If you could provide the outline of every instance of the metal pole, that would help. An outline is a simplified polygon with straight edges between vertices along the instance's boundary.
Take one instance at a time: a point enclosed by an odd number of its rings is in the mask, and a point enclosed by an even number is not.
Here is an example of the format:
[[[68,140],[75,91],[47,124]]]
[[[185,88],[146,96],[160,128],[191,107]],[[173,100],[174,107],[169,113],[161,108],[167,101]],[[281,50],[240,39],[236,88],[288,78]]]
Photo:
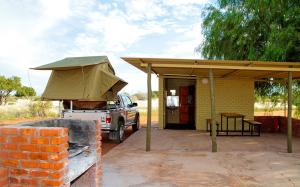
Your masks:
[[[152,102],[152,98],[151,81],[151,65],[152,64],[148,63],[147,70],[147,93],[148,97],[147,104],[147,125],[146,142],[146,150],[147,152],[150,151],[151,143],[151,120]]]
[[[71,99],[70,104],[70,108],[72,114],[73,111],[73,101]]]
[[[211,137],[212,143],[212,152],[217,152],[217,148],[216,133],[216,116],[215,99],[215,85],[214,80],[213,73],[212,69],[209,69],[209,74],[210,86],[210,90],[211,108],[211,129],[212,133]]]
[[[58,103],[58,110],[59,118],[61,118],[62,117],[61,112],[61,100],[59,100]]]
[[[288,110],[287,127],[287,149],[288,153],[292,153],[292,72],[288,72]]]

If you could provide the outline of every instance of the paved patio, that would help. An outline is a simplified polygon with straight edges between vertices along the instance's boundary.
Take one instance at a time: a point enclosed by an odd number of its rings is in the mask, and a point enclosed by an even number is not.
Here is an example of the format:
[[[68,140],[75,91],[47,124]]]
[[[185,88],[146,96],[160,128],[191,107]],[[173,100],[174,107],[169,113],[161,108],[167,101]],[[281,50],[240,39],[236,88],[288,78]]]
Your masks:
[[[286,136],[279,134],[264,134],[260,137],[217,137],[219,149],[219,153],[211,153],[210,137],[208,133],[201,133],[196,131],[184,130],[159,130],[154,128],[152,131],[152,151],[147,153],[145,150],[145,130],[144,128],[133,134],[124,142],[107,153],[103,157],[103,185],[108,186],[213,186],[227,187],[254,186],[290,187],[300,186],[300,138],[293,138],[294,152],[290,154],[286,153]]]

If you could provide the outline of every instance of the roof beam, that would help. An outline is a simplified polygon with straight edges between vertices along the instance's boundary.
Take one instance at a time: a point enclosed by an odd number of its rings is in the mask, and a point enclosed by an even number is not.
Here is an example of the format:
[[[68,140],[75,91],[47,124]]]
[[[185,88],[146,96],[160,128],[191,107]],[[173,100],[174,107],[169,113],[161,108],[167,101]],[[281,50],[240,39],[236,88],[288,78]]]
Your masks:
[[[223,75],[222,78],[226,78],[227,77],[238,72],[239,71],[241,70],[234,70],[230,72]],[[246,66],[250,66],[254,63],[249,62],[251,63],[246,64]]]
[[[296,68],[278,67],[262,67],[244,66],[239,66],[215,65],[204,65],[196,64],[192,65],[186,64],[152,64],[152,68],[185,68],[204,69],[220,69],[239,70],[244,70],[263,71],[269,71],[288,72],[288,71],[295,72],[300,72],[300,68]],[[147,64],[145,63],[141,63],[141,67],[147,67]]]

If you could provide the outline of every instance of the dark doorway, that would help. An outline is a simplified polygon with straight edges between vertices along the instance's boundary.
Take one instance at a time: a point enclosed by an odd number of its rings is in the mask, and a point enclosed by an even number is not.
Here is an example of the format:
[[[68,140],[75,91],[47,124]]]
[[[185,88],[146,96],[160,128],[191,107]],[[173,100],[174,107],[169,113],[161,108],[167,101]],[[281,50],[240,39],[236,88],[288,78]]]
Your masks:
[[[166,102],[167,100],[166,107],[166,122],[165,129],[195,129],[195,80],[191,79],[166,79],[166,90],[167,94]]]

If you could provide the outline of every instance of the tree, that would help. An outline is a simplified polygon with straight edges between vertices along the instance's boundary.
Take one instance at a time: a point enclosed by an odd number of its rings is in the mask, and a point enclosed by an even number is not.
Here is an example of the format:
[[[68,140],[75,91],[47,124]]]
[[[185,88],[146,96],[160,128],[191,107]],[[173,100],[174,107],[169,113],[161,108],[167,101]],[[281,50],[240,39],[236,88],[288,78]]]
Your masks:
[[[203,30],[205,41],[199,48],[205,58],[214,59],[247,60],[283,61],[300,61],[300,0],[218,0],[216,5],[209,5],[206,12],[204,13]]]
[[[218,0],[215,5],[208,5],[204,15],[203,28],[204,40],[203,44],[199,46],[198,51],[200,51],[205,58],[212,59],[245,60],[278,61],[289,61],[300,62],[300,0]],[[276,83],[271,80],[264,82],[257,82],[255,85],[255,92],[256,98],[267,99],[275,104],[279,101],[284,102],[286,98],[285,83]],[[300,111],[300,92],[293,92],[296,93],[294,97],[296,102],[294,102]],[[300,82],[294,81],[293,90],[300,88]]]
[[[9,78],[3,77],[5,76],[0,76],[0,105],[2,105],[6,103],[7,98],[11,93],[20,89],[21,85],[21,81],[20,77],[14,76],[13,76]]]
[[[25,97],[23,96],[27,97],[32,96],[36,96],[36,92],[35,91],[32,87],[23,86],[19,88],[16,92],[15,96],[18,97]]]

